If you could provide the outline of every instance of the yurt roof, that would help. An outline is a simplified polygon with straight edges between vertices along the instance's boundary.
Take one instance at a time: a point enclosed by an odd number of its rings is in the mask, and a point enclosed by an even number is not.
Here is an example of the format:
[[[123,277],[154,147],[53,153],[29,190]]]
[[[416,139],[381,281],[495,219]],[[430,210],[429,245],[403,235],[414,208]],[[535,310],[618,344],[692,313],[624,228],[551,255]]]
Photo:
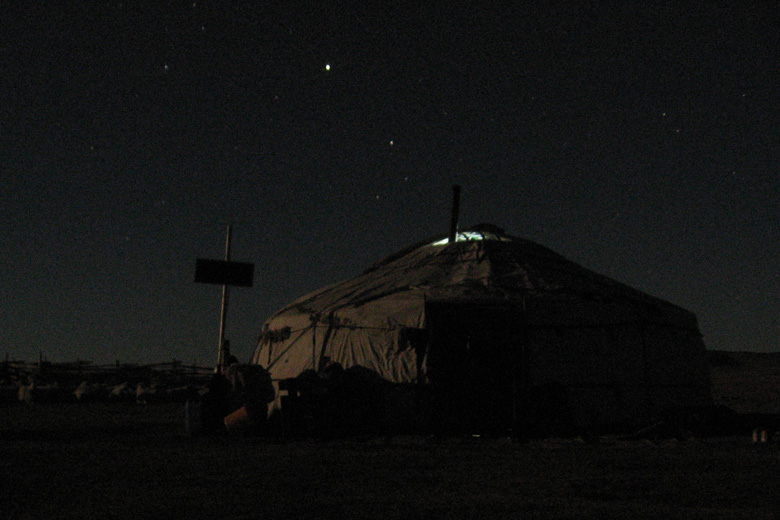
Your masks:
[[[616,306],[652,309],[657,313],[675,314],[685,322],[695,324],[695,317],[683,309],[583,267],[543,246],[529,240],[509,235],[495,225],[483,224],[458,232],[454,244],[445,236],[436,236],[414,244],[377,262],[360,275],[305,295],[279,311],[275,316],[285,316],[288,320],[297,314],[304,321],[318,321],[327,316],[349,314],[351,320],[393,321],[393,316],[408,323],[411,307],[419,308],[424,301],[513,303],[531,300],[545,300],[565,303],[576,301],[604,301]]]

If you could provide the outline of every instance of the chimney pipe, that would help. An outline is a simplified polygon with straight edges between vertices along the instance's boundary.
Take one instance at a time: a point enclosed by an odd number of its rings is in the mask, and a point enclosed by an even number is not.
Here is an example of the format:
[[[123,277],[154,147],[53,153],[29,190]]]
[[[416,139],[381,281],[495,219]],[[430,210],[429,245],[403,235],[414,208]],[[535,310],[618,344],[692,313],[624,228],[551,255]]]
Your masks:
[[[462,188],[458,185],[452,185],[452,203],[449,236],[449,243],[454,243],[456,239],[459,217],[460,192]]]

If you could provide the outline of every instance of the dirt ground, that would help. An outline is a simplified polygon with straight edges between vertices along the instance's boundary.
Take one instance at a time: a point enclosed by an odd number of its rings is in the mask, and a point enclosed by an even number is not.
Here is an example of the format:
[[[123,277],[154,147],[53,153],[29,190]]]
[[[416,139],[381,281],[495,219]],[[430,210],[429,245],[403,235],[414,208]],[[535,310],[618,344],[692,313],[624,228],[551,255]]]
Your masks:
[[[514,443],[505,439],[451,439],[432,442],[422,437],[368,438],[324,441],[304,440],[283,442],[253,438],[190,438],[185,434],[182,405],[89,404],[23,405],[12,403],[0,408],[0,516],[9,519],[44,519],[59,518],[100,519],[179,518],[274,519],[365,518],[397,519],[504,518],[558,519],[653,518],[780,520],[780,444],[753,444],[750,435],[681,441],[625,441],[605,437],[594,443],[560,439]]]

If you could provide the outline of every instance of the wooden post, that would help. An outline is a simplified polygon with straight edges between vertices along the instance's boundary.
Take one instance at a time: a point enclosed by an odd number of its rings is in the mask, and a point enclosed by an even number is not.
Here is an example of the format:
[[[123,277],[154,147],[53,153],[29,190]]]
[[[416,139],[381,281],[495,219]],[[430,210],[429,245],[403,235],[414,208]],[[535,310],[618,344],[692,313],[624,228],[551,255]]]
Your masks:
[[[225,332],[227,312],[229,300],[229,286],[223,283],[222,291],[221,315],[219,333],[219,345],[217,367],[217,371],[220,372],[225,363],[226,358],[229,354],[226,348]],[[227,228],[225,250],[225,261],[230,261],[231,237],[232,226],[228,224]]]

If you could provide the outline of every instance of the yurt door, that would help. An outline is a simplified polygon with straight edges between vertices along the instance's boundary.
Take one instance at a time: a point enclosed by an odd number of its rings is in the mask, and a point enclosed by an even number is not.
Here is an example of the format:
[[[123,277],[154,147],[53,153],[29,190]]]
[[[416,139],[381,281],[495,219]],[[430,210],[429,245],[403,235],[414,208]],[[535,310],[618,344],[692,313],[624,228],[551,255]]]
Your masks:
[[[444,412],[457,427],[475,433],[503,434],[511,431],[522,414],[527,395],[528,357],[522,343],[521,321],[517,319],[514,308],[462,304],[436,303],[427,307],[427,320],[430,336],[428,359],[429,378],[441,402]]]

